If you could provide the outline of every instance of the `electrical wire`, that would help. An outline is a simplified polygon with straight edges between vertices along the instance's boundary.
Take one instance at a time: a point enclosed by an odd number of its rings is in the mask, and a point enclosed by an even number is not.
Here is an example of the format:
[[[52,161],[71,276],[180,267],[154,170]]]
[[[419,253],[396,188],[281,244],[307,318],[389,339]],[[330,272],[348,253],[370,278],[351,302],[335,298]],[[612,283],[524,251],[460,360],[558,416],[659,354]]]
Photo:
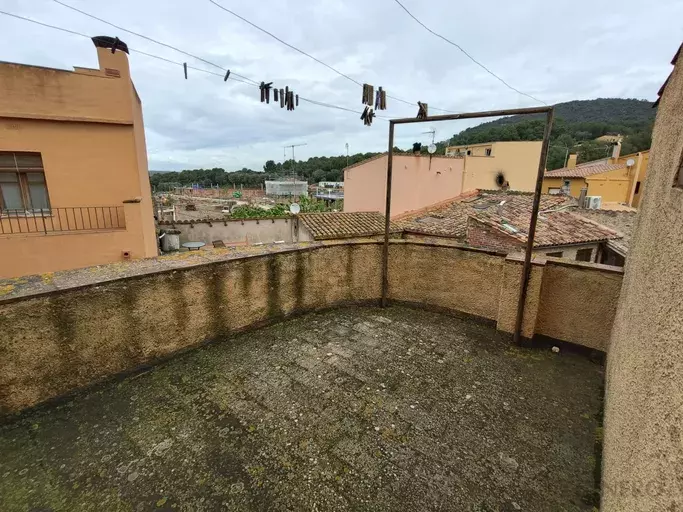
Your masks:
[[[477,60],[458,44],[437,33],[428,27],[416,17],[398,0],[394,0],[409,16],[430,33],[455,47],[459,50],[473,62],[479,66],[502,83],[507,87],[521,95],[522,95],[541,103],[547,105],[545,102],[510,85],[503,79]]]
[[[234,16],[260,31],[288,47],[305,56],[313,60],[331,70],[337,74],[359,86],[363,87],[363,84],[357,80],[340,71],[332,66],[322,61],[314,56],[287,42],[270,32],[231,10],[225,7],[214,0],[210,0],[208,1],[226,12]],[[417,106],[417,102],[412,102],[386,94],[387,97],[414,107]],[[431,109],[449,113],[460,113],[452,111],[430,106]],[[60,3],[59,0],[52,0]]]
[[[92,40],[92,37],[80,32],[53,25],[22,16],[4,11],[0,10],[0,14],[25,21],[48,28],[75,35]],[[128,51],[133,52],[171,64],[183,67],[184,63],[176,61],[146,52],[129,47]],[[348,111],[353,113],[360,114],[361,112],[331,104],[317,101],[298,96],[302,100],[319,106]],[[228,79],[254,87],[259,87],[259,84],[252,80],[247,78],[249,82],[234,77],[235,73],[231,73]],[[189,65],[187,65],[187,68],[208,74],[224,78],[224,74],[204,69]]]
[[[227,73],[228,69],[212,62],[171,45],[125,28],[110,22],[72,6],[65,3],[59,0],[52,0],[56,3],[74,11],[106,24],[120,30],[173,50],[217,68]],[[255,85],[259,85],[258,82],[237,73],[231,72],[231,74],[253,83]]]

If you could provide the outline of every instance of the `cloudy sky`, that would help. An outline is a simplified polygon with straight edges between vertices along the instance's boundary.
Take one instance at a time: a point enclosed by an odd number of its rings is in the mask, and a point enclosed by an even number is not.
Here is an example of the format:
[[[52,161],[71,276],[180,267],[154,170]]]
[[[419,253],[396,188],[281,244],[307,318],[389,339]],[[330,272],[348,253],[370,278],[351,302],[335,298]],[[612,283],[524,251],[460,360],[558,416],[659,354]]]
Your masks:
[[[670,61],[683,37],[683,3],[679,0],[623,0],[618,3],[600,0],[482,0],[465,2],[402,0],[405,6],[431,28],[454,41],[513,86],[550,104],[577,99],[618,97],[654,100],[658,89],[670,71]],[[301,102],[294,112],[259,103],[259,89],[192,70],[185,81],[182,68],[132,52],[130,56],[132,76],[143,102],[150,169],[161,170],[208,167],[261,169],[265,159],[283,160],[283,145],[308,143],[296,149],[296,158],[344,154],[347,142],[351,152],[386,151],[388,122],[378,119],[366,128],[356,114]],[[406,14],[394,0],[272,0],[258,1],[216,0],[232,10],[355,79],[385,88],[390,95],[453,111],[471,111],[532,106],[537,103],[509,89],[473,63],[458,50],[427,32]],[[361,111],[361,88],[330,70],[278,42],[204,0],[62,0],[71,5],[126,28],[173,45],[254,80],[291,86],[300,96]],[[89,40],[0,15],[0,60],[68,69],[74,66],[97,67],[96,53]],[[215,68],[72,11],[49,0],[0,0],[0,9],[91,35],[116,35],[133,48],[208,70]],[[408,125],[397,128],[397,144],[405,148],[414,141],[429,142],[430,135],[420,133],[435,128],[437,140],[444,139],[474,123],[459,121],[427,125]],[[413,117],[418,108],[389,99],[385,117]]]

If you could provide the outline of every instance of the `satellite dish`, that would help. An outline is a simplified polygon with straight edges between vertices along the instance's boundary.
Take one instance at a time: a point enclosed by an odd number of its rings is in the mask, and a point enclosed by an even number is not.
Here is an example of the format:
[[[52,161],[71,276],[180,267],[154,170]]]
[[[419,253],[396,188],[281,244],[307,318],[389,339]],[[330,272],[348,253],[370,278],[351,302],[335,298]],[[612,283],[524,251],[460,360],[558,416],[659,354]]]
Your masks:
[[[294,215],[298,214],[300,211],[300,205],[296,203],[291,203],[289,209],[290,213]]]
[[[428,151],[430,154],[434,154],[435,153],[437,148],[435,144],[434,143],[430,143],[428,147]]]
[[[628,167],[631,167],[635,164],[635,160],[631,158],[629,158],[626,163]]]

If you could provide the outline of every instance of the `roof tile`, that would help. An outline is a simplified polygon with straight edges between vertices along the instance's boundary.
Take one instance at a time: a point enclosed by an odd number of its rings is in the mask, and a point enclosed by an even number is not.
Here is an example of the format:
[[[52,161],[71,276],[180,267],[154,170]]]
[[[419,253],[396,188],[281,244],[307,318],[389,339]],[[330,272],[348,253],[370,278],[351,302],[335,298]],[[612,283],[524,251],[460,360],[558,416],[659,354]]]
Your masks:
[[[298,214],[298,218],[311,233],[315,240],[362,237],[379,235],[384,233],[385,225],[385,217],[377,212],[319,212]],[[397,232],[401,229],[393,222],[390,227],[390,232]]]
[[[421,211],[398,222],[405,232],[436,236],[445,236],[467,241],[467,222],[469,217],[488,225],[513,238],[523,242],[527,242],[527,232],[532,210],[533,194],[490,192],[481,191],[477,196],[462,196],[454,199],[451,203],[426,211]],[[575,207],[575,201],[564,196],[542,195],[534,244],[537,247],[595,242],[618,238],[622,236],[615,231],[567,210]]]
[[[563,168],[545,172],[544,177],[549,178],[555,177],[560,178],[576,178],[585,177],[621,169],[627,166],[623,163],[611,164],[604,161],[599,161],[597,162],[590,162],[579,165],[573,168]]]

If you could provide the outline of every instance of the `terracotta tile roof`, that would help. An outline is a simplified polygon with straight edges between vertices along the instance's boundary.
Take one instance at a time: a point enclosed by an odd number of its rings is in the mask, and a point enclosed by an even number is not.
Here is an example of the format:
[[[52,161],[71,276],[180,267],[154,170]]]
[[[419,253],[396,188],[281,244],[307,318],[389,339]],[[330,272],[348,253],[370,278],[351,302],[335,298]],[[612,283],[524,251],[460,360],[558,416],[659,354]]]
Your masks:
[[[384,233],[385,225],[385,217],[377,212],[320,212],[299,214],[298,217],[311,234],[315,240],[362,237],[379,235]],[[393,223],[390,227],[392,233],[399,232],[400,228]]]
[[[426,211],[421,211],[398,222],[405,232],[426,235],[451,237],[467,242],[467,219],[473,218],[519,241],[526,242],[533,201],[533,194],[506,193],[481,191],[475,196],[455,198],[451,203]],[[591,220],[570,212],[575,206],[574,200],[563,196],[543,195],[541,200],[534,246],[538,247],[587,243],[619,238],[620,234]]]
[[[549,178],[553,177],[562,178],[579,178],[621,169],[626,167],[626,163],[618,164],[611,164],[603,160],[596,162],[589,162],[584,164],[578,165],[574,168],[563,168],[545,172],[544,177]]]

